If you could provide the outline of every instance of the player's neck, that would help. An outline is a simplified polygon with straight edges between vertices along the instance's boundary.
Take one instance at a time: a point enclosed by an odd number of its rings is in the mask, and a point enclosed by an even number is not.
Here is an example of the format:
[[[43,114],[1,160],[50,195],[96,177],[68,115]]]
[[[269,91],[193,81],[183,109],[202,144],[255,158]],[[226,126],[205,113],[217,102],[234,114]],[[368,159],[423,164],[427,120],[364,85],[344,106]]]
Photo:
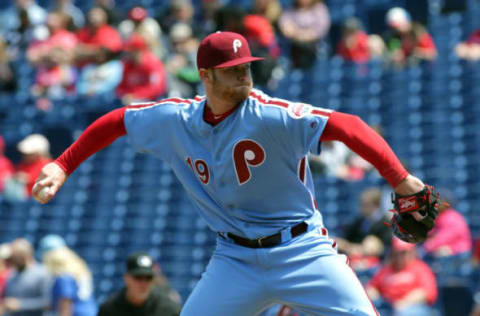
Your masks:
[[[236,110],[236,107],[232,108],[228,111],[222,114],[218,115],[213,114],[213,113],[209,106],[207,101],[205,107],[204,105],[203,117],[204,121],[209,124],[213,126],[214,126],[221,122],[222,121],[232,113]]]
[[[206,104],[210,109],[212,113],[216,116],[219,116],[224,114],[230,111],[237,106],[237,104],[233,104],[230,102],[221,99],[215,96],[211,95],[207,95],[207,99]]]

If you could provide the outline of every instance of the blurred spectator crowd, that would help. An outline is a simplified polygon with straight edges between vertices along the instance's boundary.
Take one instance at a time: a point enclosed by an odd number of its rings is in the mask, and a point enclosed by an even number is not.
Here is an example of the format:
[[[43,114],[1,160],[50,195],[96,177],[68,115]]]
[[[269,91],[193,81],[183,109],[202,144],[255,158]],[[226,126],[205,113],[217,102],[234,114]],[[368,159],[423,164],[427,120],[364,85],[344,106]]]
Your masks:
[[[242,33],[249,41],[254,55],[269,57],[266,62],[252,65],[255,83],[263,88],[274,87],[275,68],[280,67],[279,58],[286,57],[291,68],[308,69],[320,58],[336,55],[355,63],[364,63],[370,60],[383,60],[386,66],[401,68],[414,63],[434,60],[437,55],[436,45],[426,26],[414,20],[406,9],[394,6],[383,16],[386,27],[381,34],[369,34],[358,17],[347,18],[339,28],[335,25],[338,37],[329,36],[332,26],[328,7],[322,0],[293,0],[288,2],[277,0],[254,0],[250,6],[238,5],[234,1],[204,0],[195,6],[190,0],[172,0],[154,10],[140,6],[133,6],[124,11],[115,6],[115,0],[95,0],[88,9],[81,10],[73,0],[51,0],[49,7],[42,7],[33,0],[15,0],[1,13],[0,34],[0,90],[10,92],[18,90],[18,73],[30,74],[33,80],[27,81],[29,93],[37,98],[38,106],[47,110],[51,105],[50,99],[60,99],[69,95],[92,96],[100,94],[108,94],[120,98],[124,104],[167,96],[190,97],[201,92],[194,56],[200,39],[214,31],[221,30]],[[458,44],[454,51],[461,59],[476,60],[480,58],[479,32],[475,31],[463,42]]]
[[[34,249],[32,243],[26,239],[19,238],[7,243],[0,244],[0,315],[37,316],[57,315],[62,316],[120,316],[124,315],[179,316],[181,305],[179,294],[169,286],[168,281],[162,273],[159,266],[149,254],[141,251],[130,254],[125,260],[123,271],[124,287],[117,290],[104,302],[97,304],[94,294],[92,274],[88,265],[75,251],[68,246],[62,237],[52,234],[43,237],[38,244],[38,249]]]
[[[266,62],[253,64],[253,73],[256,84],[267,89],[275,86],[275,69],[281,66],[279,62],[285,56],[291,68],[310,69],[317,59],[337,55],[348,61],[361,64],[373,60],[383,60],[386,66],[400,68],[419,62],[435,60],[437,53],[435,42],[425,26],[413,20],[407,9],[392,7],[384,16],[386,28],[381,34],[368,34],[360,19],[356,17],[347,18],[340,27],[338,37],[329,36],[332,26],[328,7],[322,0],[293,0],[288,2],[277,0],[254,0],[249,6],[239,5],[235,1],[203,0],[195,6],[190,0],[170,0],[155,10],[135,5],[124,11],[115,6],[115,0],[94,0],[88,9],[81,10],[73,0],[51,0],[49,7],[42,7],[34,0],[15,0],[1,13],[0,34],[0,91],[15,92],[20,85],[27,84],[29,93],[37,98],[38,106],[46,110],[51,106],[50,100],[62,98],[69,95],[91,96],[106,94],[120,98],[124,104],[167,96],[190,97],[201,92],[195,58],[198,43],[206,35],[216,30],[233,31],[243,34],[249,41],[254,55],[269,57]],[[460,58],[475,60],[480,58],[479,32],[475,30],[465,42],[459,43],[455,49]],[[32,80],[19,83],[18,74],[29,74]]]

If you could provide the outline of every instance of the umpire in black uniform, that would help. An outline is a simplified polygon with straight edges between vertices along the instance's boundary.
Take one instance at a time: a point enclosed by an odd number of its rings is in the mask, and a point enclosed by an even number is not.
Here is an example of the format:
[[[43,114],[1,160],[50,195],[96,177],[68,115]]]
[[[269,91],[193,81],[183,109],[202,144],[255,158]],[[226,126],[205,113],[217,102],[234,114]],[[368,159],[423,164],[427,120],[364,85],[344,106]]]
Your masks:
[[[170,288],[162,276],[155,272],[153,259],[149,254],[141,252],[128,256],[126,264],[126,272],[124,275],[125,287],[111,296],[101,305],[97,316],[179,316],[181,308],[180,298],[177,292]]]

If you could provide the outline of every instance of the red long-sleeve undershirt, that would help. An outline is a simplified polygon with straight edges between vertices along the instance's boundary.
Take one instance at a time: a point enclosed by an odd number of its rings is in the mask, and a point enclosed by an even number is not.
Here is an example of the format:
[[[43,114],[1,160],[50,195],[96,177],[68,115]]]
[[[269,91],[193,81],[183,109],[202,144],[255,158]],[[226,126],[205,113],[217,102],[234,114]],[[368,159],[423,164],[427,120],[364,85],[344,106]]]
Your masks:
[[[320,140],[322,141],[341,141],[353,151],[372,164],[389,183],[392,187],[396,187],[408,174],[385,140],[372,129],[357,116],[347,114],[339,112],[332,112]],[[69,175],[85,160],[90,156],[104,148],[120,137],[126,134],[123,118],[126,109],[125,107],[114,110],[103,116],[88,127],[75,143],[70,146],[63,154],[56,159],[56,163]]]

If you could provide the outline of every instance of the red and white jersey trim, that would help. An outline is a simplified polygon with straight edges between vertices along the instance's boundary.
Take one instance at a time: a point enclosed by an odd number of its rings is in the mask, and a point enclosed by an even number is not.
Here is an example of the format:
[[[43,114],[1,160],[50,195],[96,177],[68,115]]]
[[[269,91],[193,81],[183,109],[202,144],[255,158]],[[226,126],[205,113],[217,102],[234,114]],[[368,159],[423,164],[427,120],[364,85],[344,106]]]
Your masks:
[[[250,93],[250,97],[258,101],[261,105],[278,107],[286,110],[290,110],[294,107],[298,107],[300,104],[306,106],[305,110],[309,110],[307,114],[328,118],[333,111],[333,110],[313,106],[301,103],[293,102],[288,101],[283,99],[273,98],[265,94],[261,91],[256,89],[252,89]]]
[[[126,106],[126,110],[129,111],[135,111],[142,110],[162,105],[169,103],[172,103],[180,105],[189,105],[193,102],[199,102],[201,101],[206,97],[202,96],[197,96],[192,99],[174,98],[170,98],[161,100],[157,102],[148,102],[134,103],[130,105]]]

